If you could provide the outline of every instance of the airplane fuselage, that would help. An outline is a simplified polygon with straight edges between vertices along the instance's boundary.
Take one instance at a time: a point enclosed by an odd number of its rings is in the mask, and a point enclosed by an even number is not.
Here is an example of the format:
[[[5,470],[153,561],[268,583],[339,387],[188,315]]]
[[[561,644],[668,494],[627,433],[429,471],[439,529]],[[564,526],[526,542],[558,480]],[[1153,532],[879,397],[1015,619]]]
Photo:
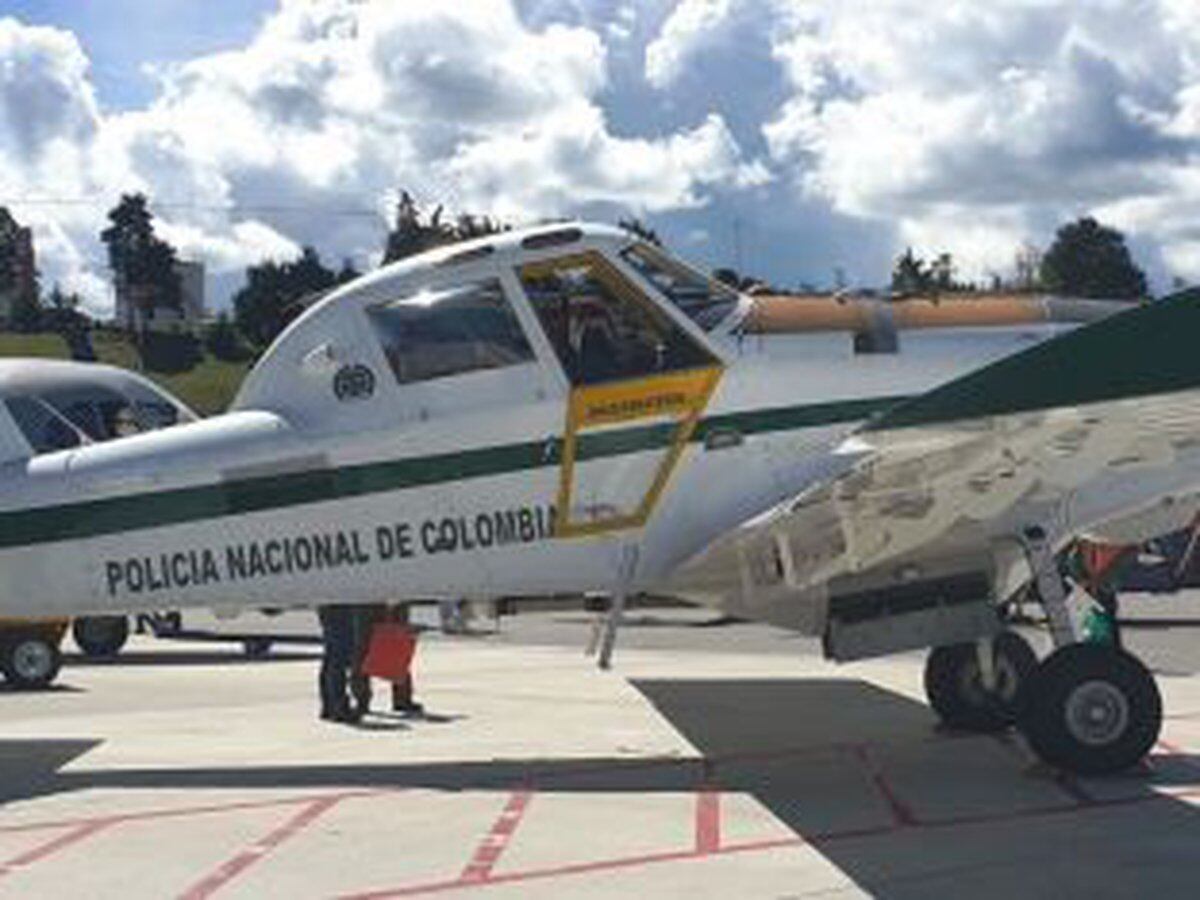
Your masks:
[[[307,431],[285,412],[247,408],[191,425],[35,458],[0,474],[0,579],[8,615],[51,615],[176,608],[378,601],[445,596],[490,596],[612,590],[632,537],[625,531],[569,539],[554,537],[566,398],[546,389],[521,403],[489,404],[486,395],[463,411],[401,414],[353,433]],[[653,590],[682,561],[743,520],[831,474],[831,449],[870,415],[978,366],[1053,335],[1061,326],[1039,325],[1000,329],[949,329],[907,335],[901,354],[857,355],[845,332],[789,336],[726,335],[719,345],[727,361],[719,382],[644,526],[637,534],[636,587]],[[669,430],[635,424],[608,432],[575,463],[581,499],[599,505],[632,482],[636,494],[657,469],[673,438]]]

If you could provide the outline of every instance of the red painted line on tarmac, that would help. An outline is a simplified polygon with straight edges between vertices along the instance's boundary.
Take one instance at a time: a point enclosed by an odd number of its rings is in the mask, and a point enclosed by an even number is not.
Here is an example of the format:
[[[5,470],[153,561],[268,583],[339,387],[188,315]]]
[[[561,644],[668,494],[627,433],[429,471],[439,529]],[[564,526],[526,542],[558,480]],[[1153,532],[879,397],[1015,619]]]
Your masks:
[[[697,790],[694,819],[695,849],[697,853],[704,854],[716,852],[721,846],[721,803],[720,790],[714,778],[716,765],[711,759],[701,759],[700,784]]]
[[[885,837],[899,831],[894,823],[884,825],[817,833],[809,835],[726,844],[709,853],[701,853],[694,849],[669,851],[591,862],[571,864],[494,875],[484,881],[468,882],[458,879],[412,885],[357,894],[343,895],[339,900],[376,900],[433,894],[580,875],[666,863],[698,860],[715,856],[760,852],[793,847],[811,846],[815,848],[848,840]],[[912,828],[933,830],[985,824],[1017,823],[1054,816],[1087,814],[1094,811],[1160,801],[1172,801],[1184,796],[1200,794],[1200,789],[1174,794],[1143,794],[1124,798],[1100,799],[1087,806],[1073,802],[1038,808],[994,814],[965,815],[915,823]]]
[[[492,878],[492,871],[506,849],[522,819],[532,797],[532,790],[522,789],[512,793],[500,815],[485,838],[477,848],[471,860],[460,875],[459,881],[467,883],[478,883]]]
[[[695,852],[699,854],[709,854],[717,852],[721,847],[721,819],[720,792],[713,788],[707,787],[697,792],[695,814]]]
[[[67,832],[13,858],[0,865],[0,878],[4,877],[48,858],[91,837],[116,823],[111,820],[99,820],[76,826]]]
[[[865,771],[889,809],[896,828],[909,827],[919,824],[918,819],[908,804],[902,800],[888,779],[882,767],[873,756],[867,746],[861,744],[852,746],[851,751]]]
[[[15,833],[66,828],[102,823],[116,824],[174,818],[188,818],[216,814],[310,804],[331,795],[307,795],[303,796],[260,801],[242,801],[230,803],[154,810],[132,813],[120,813],[99,818],[85,818],[27,823],[14,825],[0,826],[0,833]],[[389,790],[368,790],[343,792],[335,795],[342,799],[373,797],[389,794],[403,789]]]
[[[282,825],[269,833],[245,851],[228,860],[181,895],[181,900],[204,900],[212,895],[238,877],[272,851],[308,827],[317,819],[344,799],[340,794],[313,801]]]

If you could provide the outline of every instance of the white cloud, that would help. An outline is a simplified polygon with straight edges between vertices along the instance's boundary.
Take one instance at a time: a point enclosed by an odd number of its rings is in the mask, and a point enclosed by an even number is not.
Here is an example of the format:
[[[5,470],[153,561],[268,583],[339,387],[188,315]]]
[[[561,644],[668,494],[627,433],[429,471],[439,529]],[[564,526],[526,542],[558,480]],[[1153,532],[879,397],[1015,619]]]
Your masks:
[[[781,15],[774,51],[792,86],[792,97],[763,129],[776,165],[789,168],[806,195],[823,197],[840,213],[898,221],[900,238],[959,253],[977,273],[1006,267],[1017,244],[1031,238],[1046,241],[1048,224],[1088,211],[1116,212],[1132,201],[1181,210],[1200,199],[1200,193],[1180,193],[1180,175],[1200,159],[1200,68],[1200,31],[1196,4],[1180,0],[1138,4],[1021,0],[985,4],[948,0],[934,7],[911,0],[884,0],[872,4],[817,2]],[[1168,264],[1191,258],[1174,243],[1187,240],[1170,218],[1124,218],[1160,245]]]
[[[105,306],[103,250],[96,241],[105,210],[122,190],[149,193],[163,234],[220,274],[312,242],[330,259],[366,260],[381,244],[386,195],[402,186],[449,207],[519,218],[568,214],[588,203],[608,203],[656,211],[704,204],[710,188],[761,183],[765,170],[746,161],[720,114],[650,137],[616,135],[599,101],[609,84],[608,55],[600,32],[556,21],[525,26],[508,0],[463,0],[442,4],[347,0],[284,0],[249,46],[156,70],[159,96],[145,109],[104,116],[97,108],[79,41],[66,32],[0,21],[0,185],[6,198],[28,196],[30,184],[42,195],[101,198],[77,209],[12,203],[17,216],[38,226],[39,257],[48,277],[86,288],[93,307]],[[615,21],[631,30],[637,10],[627,5]]]
[[[714,264],[732,263],[734,219],[759,228],[753,265],[788,283],[825,276],[834,264],[867,283],[885,278],[887,257],[909,243],[926,252],[951,250],[970,275],[1006,270],[1021,242],[1046,243],[1062,221],[1087,212],[1129,232],[1160,270],[1200,279],[1200,24],[1197,1],[946,0],[931,7],[921,0],[462,0],[452,3],[376,0],[284,0],[254,39],[239,49],[156,69],[159,93],[144,109],[107,114],[97,105],[80,42],[71,33],[0,19],[0,202],[24,198],[99,198],[84,204],[11,203],[19,218],[35,226],[44,279],[80,287],[98,308],[108,303],[103,249],[96,240],[106,210],[124,189],[149,192],[165,233],[219,274],[312,243],[332,262],[349,255],[361,266],[378,250],[393,191],[404,186],[424,200],[512,218],[562,215],[621,206],[651,215],[662,233],[710,235],[698,250]],[[762,184],[788,182],[764,203]]]
[[[678,78],[687,64],[701,51],[709,40],[718,39],[739,8],[746,5],[745,0],[682,0],[665,21],[656,39],[645,50],[646,79],[659,89],[668,87]]]

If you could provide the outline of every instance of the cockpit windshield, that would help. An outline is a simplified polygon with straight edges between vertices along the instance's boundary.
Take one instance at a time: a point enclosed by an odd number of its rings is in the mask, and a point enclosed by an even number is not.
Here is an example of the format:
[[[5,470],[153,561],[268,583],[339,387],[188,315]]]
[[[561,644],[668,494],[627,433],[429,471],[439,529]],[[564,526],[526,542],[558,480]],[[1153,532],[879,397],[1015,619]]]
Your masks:
[[[645,279],[706,332],[710,331],[732,314],[738,305],[738,294],[728,287],[693,270],[663,253],[645,244],[637,244],[621,252],[623,258]]]
[[[193,415],[168,397],[137,381],[130,380],[119,385],[90,383],[82,380],[44,386],[34,390],[12,392],[4,398],[5,405],[35,453],[45,453],[132,435],[194,420]]]

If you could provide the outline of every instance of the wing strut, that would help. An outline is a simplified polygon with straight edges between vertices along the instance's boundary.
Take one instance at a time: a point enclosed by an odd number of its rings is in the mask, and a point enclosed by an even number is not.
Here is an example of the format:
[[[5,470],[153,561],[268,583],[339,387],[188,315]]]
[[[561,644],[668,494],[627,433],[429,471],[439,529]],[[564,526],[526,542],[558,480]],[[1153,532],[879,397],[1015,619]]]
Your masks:
[[[623,618],[626,604],[637,565],[639,554],[638,545],[632,542],[622,545],[618,585],[610,600],[609,607],[603,618],[597,617],[592,635],[585,653],[591,656],[599,642],[598,667],[603,670],[610,669],[618,631]]]

